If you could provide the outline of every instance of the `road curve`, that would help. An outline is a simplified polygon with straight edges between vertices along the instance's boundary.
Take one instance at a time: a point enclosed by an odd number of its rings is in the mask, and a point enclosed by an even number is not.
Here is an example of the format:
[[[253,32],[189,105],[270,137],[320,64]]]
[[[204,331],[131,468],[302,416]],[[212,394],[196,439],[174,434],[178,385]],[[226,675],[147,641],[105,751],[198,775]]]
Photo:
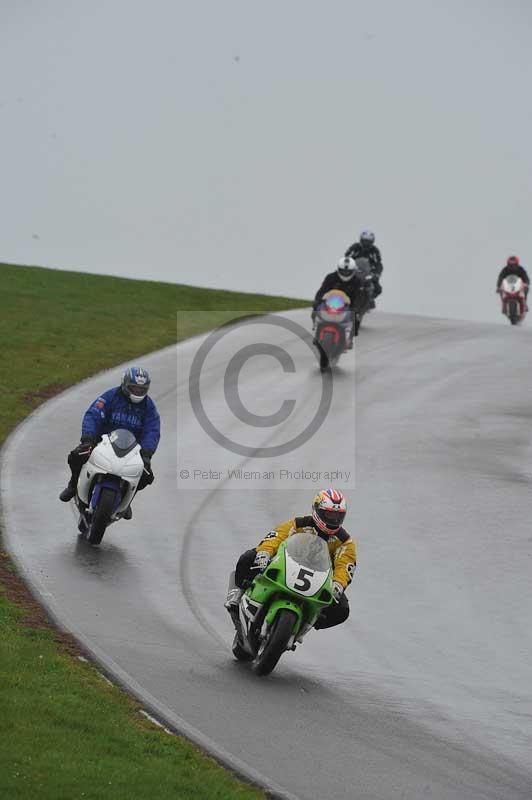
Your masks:
[[[525,329],[374,313],[357,341],[356,354],[346,354],[335,378],[329,413],[322,426],[298,451],[267,460],[233,453],[215,443],[200,427],[189,405],[189,372],[204,336],[142,359],[153,373],[153,394],[163,418],[163,440],[154,461],[157,482],[134,502],[134,520],[111,526],[98,550],[77,539],[73,508],[56,500],[66,476],[64,457],[79,435],[79,418],[91,398],[117,381],[120,369],[88,380],[41,407],[17,429],[3,450],[1,491],[6,544],[27,580],[57,620],[76,635],[114,675],[170,723],[247,776],[286,798],[313,799],[531,800],[532,788],[531,588],[532,532],[529,521],[532,375],[529,366],[530,333]],[[349,593],[352,612],[346,624],[335,630],[311,633],[301,648],[283,657],[272,677],[260,679],[230,657],[231,626],[223,604],[228,574],[237,556],[275,523],[306,510],[317,482],[310,476],[275,480],[264,475],[265,463],[292,471],[341,467],[350,502],[349,526],[359,543],[359,569]],[[312,417],[323,385],[312,355],[287,329],[275,329],[273,343],[294,358],[295,372],[271,355],[256,356],[238,372],[241,402],[257,414],[275,413],[286,399],[286,385],[298,400],[287,423],[248,431],[251,450],[276,444]],[[219,392],[236,340],[228,335],[213,348],[200,380],[207,414],[231,439],[243,433]],[[228,477],[227,468],[255,470],[251,477]],[[199,469],[198,479],[175,478],[182,469]],[[306,324],[307,312],[294,312],[289,318]],[[356,457],[356,482],[347,474]]]

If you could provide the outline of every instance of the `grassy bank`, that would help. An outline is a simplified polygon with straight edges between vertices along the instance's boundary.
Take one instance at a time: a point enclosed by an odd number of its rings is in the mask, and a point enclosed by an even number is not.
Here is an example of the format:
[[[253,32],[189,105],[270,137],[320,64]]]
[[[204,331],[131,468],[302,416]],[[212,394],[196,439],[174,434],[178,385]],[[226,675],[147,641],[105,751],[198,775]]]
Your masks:
[[[106,683],[92,666],[76,658],[76,644],[48,626],[44,614],[25,591],[4,551],[0,553],[0,796],[14,800],[69,800],[74,797],[89,800],[134,800],[148,797],[152,800],[204,800],[255,799],[265,796],[259,791],[240,782],[184,740],[166,734],[139,715],[138,703]],[[59,391],[96,372],[214,326],[236,315],[280,310],[307,303],[281,298],[244,294],[0,264],[0,330],[4,367],[0,376],[0,445],[14,426],[36,406]]]

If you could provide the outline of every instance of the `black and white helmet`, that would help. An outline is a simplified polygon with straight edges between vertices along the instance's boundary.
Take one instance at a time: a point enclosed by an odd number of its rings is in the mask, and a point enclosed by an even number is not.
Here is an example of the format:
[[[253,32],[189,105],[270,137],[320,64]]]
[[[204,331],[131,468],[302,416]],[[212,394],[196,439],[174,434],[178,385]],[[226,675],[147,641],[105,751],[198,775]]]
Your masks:
[[[348,282],[353,276],[357,270],[356,262],[351,258],[346,256],[340,259],[337,264],[337,272],[342,281]]]

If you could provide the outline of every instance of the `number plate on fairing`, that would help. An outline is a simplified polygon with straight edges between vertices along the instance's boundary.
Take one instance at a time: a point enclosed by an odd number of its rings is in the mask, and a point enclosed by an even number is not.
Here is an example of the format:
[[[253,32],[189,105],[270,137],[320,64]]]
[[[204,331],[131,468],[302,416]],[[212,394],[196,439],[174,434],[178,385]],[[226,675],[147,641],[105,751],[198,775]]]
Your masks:
[[[328,578],[329,572],[313,570],[298,563],[285,551],[285,577],[287,587],[305,596],[313,596],[318,592]]]

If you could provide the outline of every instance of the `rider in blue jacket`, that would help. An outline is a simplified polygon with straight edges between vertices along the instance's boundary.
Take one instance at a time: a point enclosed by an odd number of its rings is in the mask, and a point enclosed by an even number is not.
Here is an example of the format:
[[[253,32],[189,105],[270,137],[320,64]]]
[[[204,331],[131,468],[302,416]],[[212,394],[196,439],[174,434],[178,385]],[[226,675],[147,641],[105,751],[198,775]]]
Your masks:
[[[120,386],[108,390],[98,397],[85,412],[82,423],[80,444],[68,455],[68,462],[72,474],[67,486],[59,496],[63,502],[67,502],[74,497],[81,468],[88,459],[92,450],[100,440],[102,435],[122,427],[132,432],[141,446],[140,454],[144,462],[144,472],[137,488],[138,492],[155,479],[151,467],[151,459],[157,448],[160,437],[160,418],[155,404],[148,394],[151,381],[148,371],[140,367],[130,367],[125,372]],[[127,520],[133,515],[130,507],[124,515]]]

